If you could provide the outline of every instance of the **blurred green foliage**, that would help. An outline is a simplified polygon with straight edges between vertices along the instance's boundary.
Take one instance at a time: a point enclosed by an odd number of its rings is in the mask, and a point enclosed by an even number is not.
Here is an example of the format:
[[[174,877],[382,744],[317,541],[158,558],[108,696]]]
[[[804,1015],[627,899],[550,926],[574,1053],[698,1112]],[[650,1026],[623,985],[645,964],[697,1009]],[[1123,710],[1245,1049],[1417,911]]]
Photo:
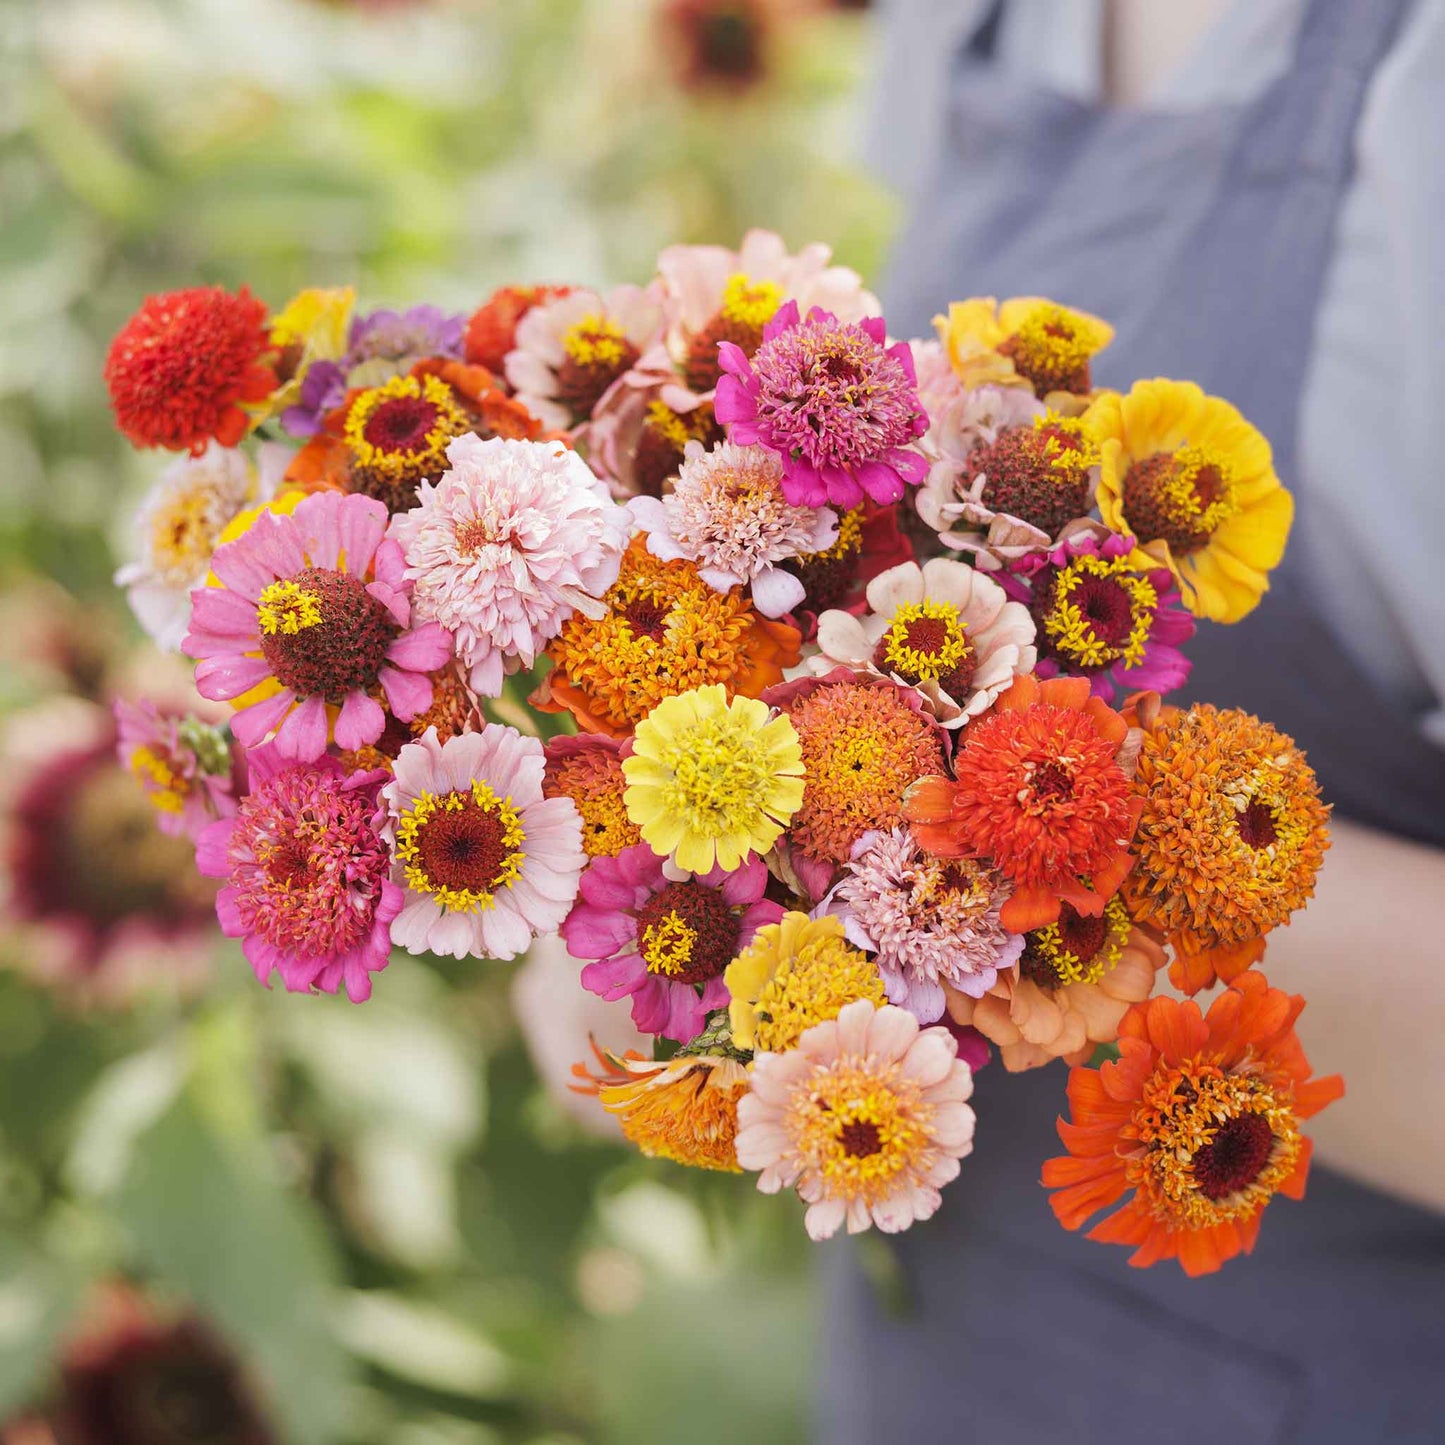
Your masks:
[[[807,1432],[813,1322],[809,1256],[792,1202],[757,1197],[747,1180],[693,1175],[587,1138],[533,1075],[508,1007],[509,967],[396,960],[368,1005],[264,993],[237,952],[217,943],[214,983],[199,997],[83,1011],[25,981],[21,943],[2,939],[0,977],[0,1419],[44,1389],[55,1347],[94,1282],[122,1272],[206,1312],[249,1363],[287,1439],[306,1445],[449,1445],[490,1442],[801,1440]],[[777,36],[768,73],[746,93],[685,94],[657,43],[653,0],[465,0],[370,11],[298,0],[0,0],[0,588],[45,612],[47,578],[84,600],[87,639],[134,639],[111,584],[128,509],[164,461],[131,454],[111,427],[99,375],[108,339],[145,293],[208,281],[248,285],[274,306],[302,285],[354,283],[366,304],[431,302],[467,311],[502,281],[643,279],[659,247],[676,240],[735,241],[749,224],[832,242],[842,260],[869,272],[891,227],[892,207],[849,163],[868,20],[820,7]],[[0,705],[11,716],[37,702],[44,672],[8,671]]]

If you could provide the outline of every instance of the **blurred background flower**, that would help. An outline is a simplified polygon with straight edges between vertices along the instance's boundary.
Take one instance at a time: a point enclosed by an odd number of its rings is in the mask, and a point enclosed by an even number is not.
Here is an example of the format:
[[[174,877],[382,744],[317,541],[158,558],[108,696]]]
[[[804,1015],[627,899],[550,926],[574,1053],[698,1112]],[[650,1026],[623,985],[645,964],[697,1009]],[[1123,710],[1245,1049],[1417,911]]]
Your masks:
[[[195,710],[184,667],[146,642],[112,577],[155,590],[183,563],[134,530],[138,507],[188,501],[215,466],[133,451],[114,428],[102,375],[111,338],[149,292],[244,284],[310,346],[341,290],[309,297],[317,315],[276,313],[302,287],[354,288],[359,313],[393,311],[325,342],[336,386],[378,386],[408,370],[408,335],[470,316],[499,287],[568,283],[602,291],[647,278],[660,248],[681,241],[737,246],[750,226],[778,230],[793,251],[817,238],[867,278],[893,226],[893,203],[852,165],[870,21],[860,5],[796,0],[52,0],[0,7],[0,788],[0,1437],[5,1445],[334,1445],[554,1444],[669,1439],[732,1441],[739,1378],[747,1381],[749,1435],[760,1445],[808,1436],[812,1280],[794,1215],[728,1177],[665,1169],[618,1147],[616,1123],[565,1085],[591,1034],[617,1051],[638,1045],[625,1001],[608,1004],[575,985],[582,965],[554,941],[513,966],[403,957],[369,1005],[264,992],[209,913],[212,884],[189,868],[187,827],[164,822],[207,734],[124,712],[120,752],[110,703],[150,695]],[[490,366],[526,306],[557,296],[516,291],[448,346]],[[337,402],[282,388],[271,404],[317,410]],[[221,795],[222,756],[202,769]]]

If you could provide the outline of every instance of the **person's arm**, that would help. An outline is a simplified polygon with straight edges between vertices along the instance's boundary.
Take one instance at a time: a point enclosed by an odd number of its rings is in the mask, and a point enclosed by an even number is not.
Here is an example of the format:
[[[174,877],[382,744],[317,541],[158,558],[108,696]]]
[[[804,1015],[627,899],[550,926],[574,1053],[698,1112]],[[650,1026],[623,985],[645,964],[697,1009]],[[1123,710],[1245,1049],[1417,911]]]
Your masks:
[[[1261,968],[1273,984],[1307,997],[1297,1030],[1316,1073],[1342,1072],[1347,1082],[1344,1098],[1308,1123],[1319,1160],[1367,1183],[1445,1213],[1445,1127],[1440,1110],[1445,1088],[1445,853],[1337,819],[1315,897],[1287,926],[1272,932]]]

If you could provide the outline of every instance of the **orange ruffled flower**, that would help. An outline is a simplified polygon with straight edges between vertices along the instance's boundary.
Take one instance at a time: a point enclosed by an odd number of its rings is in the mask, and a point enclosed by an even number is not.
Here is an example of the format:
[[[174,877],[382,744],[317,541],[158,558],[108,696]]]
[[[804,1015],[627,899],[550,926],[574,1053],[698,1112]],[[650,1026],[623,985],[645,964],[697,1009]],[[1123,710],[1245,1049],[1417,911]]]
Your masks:
[[[1304,1195],[1312,1145],[1297,1126],[1345,1092],[1339,1075],[1314,1079],[1293,1027],[1305,1000],[1270,987],[1262,974],[1249,971],[1215,1000],[1204,1017],[1197,1004],[1160,996],[1132,1008],[1121,1024],[1119,1061],[1071,1070],[1068,1089],[1072,1118],[1057,1125],[1068,1154],[1045,1162],[1042,1177],[1055,1213],[1066,1229],[1077,1230],[1100,1211],[1124,1200],[1123,1206],[1094,1225],[1087,1238],[1134,1247],[1129,1263],[1142,1268],[1173,1257],[1190,1277],[1216,1271],[1228,1259],[1253,1249],[1264,1208],[1277,1192],[1298,1200]]]
[[[1159,706],[1157,696],[1148,693],[1126,710],[1146,729],[1135,782],[1144,807],[1133,845],[1136,863],[1123,891],[1134,920],[1168,939],[1178,955],[1169,973],[1175,986],[1190,995],[1218,980],[1229,982],[1264,956],[1266,934],[1308,901],[1327,846],[1329,807],[1320,800],[1317,779],[1292,739],[1243,711],[1198,705],[1186,710]]]
[[[712,684],[723,684],[728,696],[757,697],[799,661],[801,638],[795,627],[758,616],[740,588],[721,593],[709,588],[689,561],[662,561],[649,553],[645,534],[632,538],[616,582],[601,599],[605,609],[597,618],[575,614],[546,649],[554,667],[528,701],[543,712],[571,712],[581,731],[624,737],[663,699]]]
[[[1129,846],[1144,800],[1132,795],[1128,768],[1130,729],[1124,718],[1091,693],[1087,678],[1040,679],[1027,674],[1017,679],[989,712],[971,725],[954,760],[954,778],[927,777],[910,789],[903,811],[920,846],[938,857],[988,856],[1015,887],[1000,915],[1006,929],[1020,934],[1058,921],[1062,901],[1086,916],[1098,917],[1131,868]]]
[[[500,375],[503,371],[507,354],[515,347],[517,325],[530,309],[569,294],[571,286],[542,284],[527,286],[502,286],[469,318],[464,345],[466,361]]]

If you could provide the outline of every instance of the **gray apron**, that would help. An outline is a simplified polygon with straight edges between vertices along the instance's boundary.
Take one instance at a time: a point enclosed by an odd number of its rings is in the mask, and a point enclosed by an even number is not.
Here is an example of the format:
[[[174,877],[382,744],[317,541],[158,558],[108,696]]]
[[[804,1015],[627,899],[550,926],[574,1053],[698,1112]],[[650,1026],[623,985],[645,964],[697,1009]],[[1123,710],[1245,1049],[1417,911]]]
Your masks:
[[[1239,405],[1273,440],[1279,472],[1299,500],[1295,540],[1264,601],[1241,625],[1203,626],[1191,645],[1191,695],[1250,709],[1297,737],[1341,815],[1445,846],[1445,755],[1350,662],[1311,598],[1307,539],[1312,511],[1296,471],[1298,407],[1319,296],[1365,91],[1407,8],[1406,0],[1312,0],[1302,23],[1294,66],[1254,102],[1175,114],[1100,110],[1000,73],[990,65],[1001,2],[957,57],[943,170],[898,254],[887,313],[896,334],[923,334],[940,301],[968,294],[1044,294],[1111,319],[1118,335],[1096,366],[1096,381],[1122,387],[1150,375],[1190,378]],[[978,1076],[976,1147],[935,1220],[892,1242],[910,1308],[892,1315],[865,1278],[856,1246],[830,1247],[831,1302],[820,1418],[826,1445],[875,1445],[883,1440],[1091,1445],[1254,1445],[1445,1441],[1445,1222],[1316,1168],[1304,1204],[1279,1199],[1267,1210],[1256,1252],[1206,1279],[1187,1281],[1173,1264],[1133,1271],[1123,1248],[1089,1243],[1059,1228],[1036,1181],[1041,1160],[1061,1151],[1053,1122],[1064,1106],[1062,1065],[1010,1077],[995,1063]]]

